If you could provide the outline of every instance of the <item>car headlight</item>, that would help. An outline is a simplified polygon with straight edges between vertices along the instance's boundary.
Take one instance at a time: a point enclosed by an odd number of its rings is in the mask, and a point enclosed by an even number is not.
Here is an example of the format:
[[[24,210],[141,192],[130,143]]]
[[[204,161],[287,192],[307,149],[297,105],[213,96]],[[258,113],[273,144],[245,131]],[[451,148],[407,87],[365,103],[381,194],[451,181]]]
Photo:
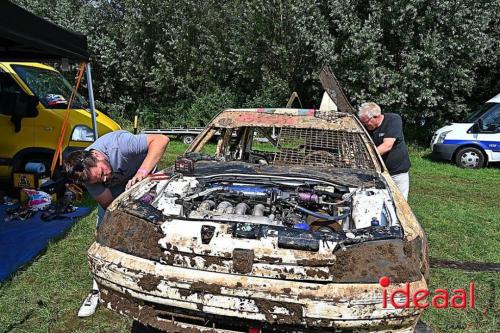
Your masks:
[[[92,129],[87,126],[83,125],[80,125],[75,127],[71,136],[71,140],[74,141],[80,141],[93,142],[94,140],[94,134]]]
[[[444,142],[445,139],[447,134],[451,132],[451,130],[449,131],[445,131],[440,133],[437,139],[436,143],[440,144]]]

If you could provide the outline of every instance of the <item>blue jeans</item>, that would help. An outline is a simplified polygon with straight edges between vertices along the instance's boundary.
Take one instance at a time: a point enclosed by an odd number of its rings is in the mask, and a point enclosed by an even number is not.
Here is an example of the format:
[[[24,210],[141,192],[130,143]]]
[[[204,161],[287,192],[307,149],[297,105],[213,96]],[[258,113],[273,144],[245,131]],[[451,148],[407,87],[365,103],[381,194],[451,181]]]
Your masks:
[[[408,198],[409,190],[409,173],[407,172],[405,173],[404,173],[393,175],[391,177],[398,187],[407,201]]]
[[[97,216],[97,220],[96,227],[97,227],[101,224],[106,211],[99,203],[98,205]],[[121,186],[118,186],[110,188],[109,189],[111,192],[114,199],[124,192],[125,190],[125,185]]]

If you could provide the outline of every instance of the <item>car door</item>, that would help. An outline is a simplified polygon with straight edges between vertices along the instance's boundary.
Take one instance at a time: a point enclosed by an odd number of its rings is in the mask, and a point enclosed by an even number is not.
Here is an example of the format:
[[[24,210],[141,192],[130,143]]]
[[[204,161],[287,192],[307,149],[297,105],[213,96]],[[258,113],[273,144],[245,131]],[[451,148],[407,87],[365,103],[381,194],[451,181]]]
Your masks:
[[[14,117],[16,104],[22,94],[25,94],[23,90],[6,70],[0,66],[0,131],[2,138],[0,141],[0,176],[4,178],[9,176],[9,169],[13,162],[14,155],[27,144],[32,144],[33,136],[32,127],[28,126],[20,126],[24,124],[21,119]]]
[[[490,110],[483,115],[480,119],[479,124],[479,131],[477,139],[482,143],[484,148],[491,151],[487,153],[491,154],[489,157],[490,162],[500,161],[500,104],[497,103],[492,106]]]

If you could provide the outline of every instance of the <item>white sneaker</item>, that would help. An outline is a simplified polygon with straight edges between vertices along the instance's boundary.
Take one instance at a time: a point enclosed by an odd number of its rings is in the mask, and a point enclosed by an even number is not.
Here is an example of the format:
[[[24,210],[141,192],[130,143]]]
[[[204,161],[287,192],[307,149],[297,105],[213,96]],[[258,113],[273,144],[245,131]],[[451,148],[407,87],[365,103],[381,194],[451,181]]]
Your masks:
[[[99,302],[99,297],[100,295],[99,290],[94,289],[93,288],[84,301],[78,312],[78,317],[87,317],[93,315],[95,312]]]

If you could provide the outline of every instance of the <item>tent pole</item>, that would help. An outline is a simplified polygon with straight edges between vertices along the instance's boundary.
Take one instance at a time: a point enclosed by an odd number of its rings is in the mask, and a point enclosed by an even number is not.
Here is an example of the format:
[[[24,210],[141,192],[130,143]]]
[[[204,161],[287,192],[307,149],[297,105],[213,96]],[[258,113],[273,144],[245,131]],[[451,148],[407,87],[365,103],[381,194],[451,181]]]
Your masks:
[[[96,114],[94,97],[93,90],[92,81],[91,68],[90,63],[88,63],[86,69],[86,75],[88,90],[89,99],[92,118],[92,123],[94,134],[94,142],[98,137],[98,133],[96,119]]]

